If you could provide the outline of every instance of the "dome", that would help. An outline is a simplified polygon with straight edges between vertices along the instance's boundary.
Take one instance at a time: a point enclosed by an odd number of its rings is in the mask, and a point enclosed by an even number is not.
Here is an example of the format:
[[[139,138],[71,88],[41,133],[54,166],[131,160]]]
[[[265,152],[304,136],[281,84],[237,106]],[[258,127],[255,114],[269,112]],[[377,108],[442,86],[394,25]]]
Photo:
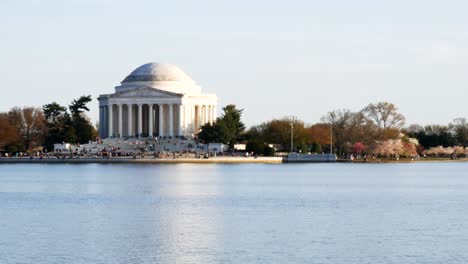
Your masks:
[[[139,67],[132,72],[123,80],[123,83],[134,82],[171,82],[194,83],[192,79],[183,71],[178,67],[174,65],[170,64],[154,63],[148,63]]]

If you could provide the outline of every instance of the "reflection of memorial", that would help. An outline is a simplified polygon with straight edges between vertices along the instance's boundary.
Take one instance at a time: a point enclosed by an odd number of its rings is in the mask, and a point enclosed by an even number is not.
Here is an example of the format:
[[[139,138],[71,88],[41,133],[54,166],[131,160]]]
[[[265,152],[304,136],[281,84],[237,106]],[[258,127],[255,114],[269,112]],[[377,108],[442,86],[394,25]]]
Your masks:
[[[178,136],[190,136],[197,133],[202,125],[206,123],[212,123],[216,118],[217,96],[210,94],[203,94],[200,87],[186,74],[176,66],[168,64],[149,63],[139,67],[123,80],[120,86],[115,87],[115,93],[100,95],[99,100],[100,119],[99,134],[101,138],[112,137],[131,137]]]
[[[219,262],[214,253],[220,251],[222,233],[224,229],[221,212],[218,207],[214,205],[221,194],[219,178],[215,176],[206,174],[199,170],[196,172],[193,171],[192,165],[171,167],[170,184],[166,184],[164,190],[164,195],[175,203],[178,206],[171,206],[168,212],[171,236],[174,240],[171,244],[171,258],[167,259],[167,263],[215,263]],[[190,171],[192,177],[187,177],[187,171]]]

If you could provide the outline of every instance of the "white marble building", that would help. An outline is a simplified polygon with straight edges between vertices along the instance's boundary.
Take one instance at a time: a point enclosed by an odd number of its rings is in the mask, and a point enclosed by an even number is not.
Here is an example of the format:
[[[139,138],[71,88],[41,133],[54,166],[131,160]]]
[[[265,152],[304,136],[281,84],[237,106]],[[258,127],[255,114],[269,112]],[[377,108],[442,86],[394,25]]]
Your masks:
[[[185,136],[189,137],[197,134],[201,126],[206,123],[212,123],[217,117],[217,96],[212,94],[203,94],[200,87],[186,74],[176,66],[168,64],[148,63],[139,67],[123,80],[120,86],[116,86],[114,94],[104,94],[99,96],[100,124],[99,129],[100,138],[115,137],[139,137],[172,136]]]

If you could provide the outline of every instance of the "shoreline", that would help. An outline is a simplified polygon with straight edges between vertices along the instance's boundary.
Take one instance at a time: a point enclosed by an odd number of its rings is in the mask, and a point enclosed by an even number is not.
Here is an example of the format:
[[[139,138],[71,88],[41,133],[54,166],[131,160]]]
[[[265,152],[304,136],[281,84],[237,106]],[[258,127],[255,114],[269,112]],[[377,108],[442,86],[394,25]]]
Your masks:
[[[423,159],[415,160],[403,159],[399,160],[383,159],[381,161],[377,160],[370,160],[366,161],[362,160],[347,160],[339,159],[336,161],[342,163],[346,163],[373,164],[394,163],[423,163],[454,162],[468,162],[468,158],[462,158],[460,159],[455,159],[457,160],[449,159]]]
[[[316,163],[331,163],[328,161],[289,161],[281,157],[212,157],[207,159],[201,158],[178,158],[174,159],[164,158],[160,159],[148,158],[139,158],[135,159],[131,158],[112,158],[108,159],[100,158],[68,158],[64,159],[46,158],[41,159],[37,158],[32,159],[28,158],[17,158],[0,158],[0,164],[82,164],[185,164],[252,164],[293,164]],[[468,162],[468,158],[458,159],[459,160],[443,159],[406,160],[373,160],[369,161],[359,160],[348,160],[338,159],[335,163],[366,164],[378,164],[401,163],[422,163],[455,162]]]
[[[36,158],[32,159],[26,158],[0,158],[0,164],[64,164],[68,163],[79,164],[111,164],[120,163],[118,164],[133,163],[160,164],[169,163],[173,164],[180,163],[196,163],[200,164],[221,163],[239,164],[246,163],[280,164],[284,162],[282,157],[256,157],[258,158],[250,157],[212,157],[207,159],[187,158],[181,158],[171,159],[165,158],[161,159],[147,158],[139,158],[135,159],[131,158],[112,158],[108,159],[100,158],[70,158],[62,159],[46,158],[42,159]]]

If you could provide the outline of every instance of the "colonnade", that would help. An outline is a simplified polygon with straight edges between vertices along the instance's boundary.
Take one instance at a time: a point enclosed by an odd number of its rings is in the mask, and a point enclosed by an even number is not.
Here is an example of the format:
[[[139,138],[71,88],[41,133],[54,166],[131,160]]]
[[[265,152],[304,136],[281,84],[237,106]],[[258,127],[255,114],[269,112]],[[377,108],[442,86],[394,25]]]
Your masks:
[[[132,104],[134,103],[109,103],[106,105],[100,105],[100,119],[99,133],[101,138],[110,137],[145,137],[166,136],[170,137],[179,136],[185,136],[198,133],[201,126],[207,123],[212,124],[216,119],[216,106],[207,104],[168,104],[146,103]]]

